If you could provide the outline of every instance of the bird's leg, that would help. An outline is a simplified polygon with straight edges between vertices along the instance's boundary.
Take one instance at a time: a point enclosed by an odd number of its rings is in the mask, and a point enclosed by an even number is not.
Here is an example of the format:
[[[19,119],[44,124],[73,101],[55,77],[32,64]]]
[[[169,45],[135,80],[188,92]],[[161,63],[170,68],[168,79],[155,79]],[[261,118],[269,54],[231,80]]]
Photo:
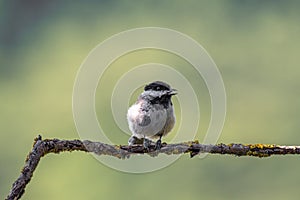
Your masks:
[[[143,144],[143,139],[141,139],[133,135],[133,136],[130,137],[128,141],[128,145],[131,146],[137,144]]]
[[[160,150],[161,148],[161,141],[162,135],[160,135],[159,139],[157,141],[155,146],[155,150]]]
[[[143,147],[149,151],[151,143],[151,140],[147,139],[144,135],[143,146]]]

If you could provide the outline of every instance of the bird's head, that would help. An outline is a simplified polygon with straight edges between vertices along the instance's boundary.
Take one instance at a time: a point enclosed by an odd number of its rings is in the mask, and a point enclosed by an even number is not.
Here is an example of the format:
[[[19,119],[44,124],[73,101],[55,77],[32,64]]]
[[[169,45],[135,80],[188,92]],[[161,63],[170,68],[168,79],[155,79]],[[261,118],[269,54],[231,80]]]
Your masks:
[[[144,92],[142,94],[142,98],[144,98],[152,102],[153,103],[161,103],[165,104],[171,101],[171,98],[172,96],[177,94],[177,90],[176,89],[172,89],[167,83],[160,81],[156,81],[146,85],[144,88]]]
[[[172,89],[167,83],[160,81],[156,81],[154,82],[153,82],[149,84],[148,84],[144,87],[144,91],[149,91],[156,92],[160,93],[164,95],[168,95],[170,96],[175,95],[177,94],[177,90],[176,89]]]

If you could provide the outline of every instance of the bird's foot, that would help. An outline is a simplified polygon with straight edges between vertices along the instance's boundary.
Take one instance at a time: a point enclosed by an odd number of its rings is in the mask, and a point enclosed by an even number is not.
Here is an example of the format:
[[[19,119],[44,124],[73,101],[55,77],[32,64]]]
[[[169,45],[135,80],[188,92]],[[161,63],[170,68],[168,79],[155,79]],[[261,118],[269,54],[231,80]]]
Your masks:
[[[155,150],[160,150],[162,145],[161,140],[162,139],[158,139],[155,145]]]
[[[141,138],[139,138],[135,136],[131,136],[128,141],[128,145],[131,146],[137,144],[143,144],[143,139]]]
[[[151,142],[153,142],[149,139],[145,138],[143,140],[143,146],[148,152],[150,150]]]

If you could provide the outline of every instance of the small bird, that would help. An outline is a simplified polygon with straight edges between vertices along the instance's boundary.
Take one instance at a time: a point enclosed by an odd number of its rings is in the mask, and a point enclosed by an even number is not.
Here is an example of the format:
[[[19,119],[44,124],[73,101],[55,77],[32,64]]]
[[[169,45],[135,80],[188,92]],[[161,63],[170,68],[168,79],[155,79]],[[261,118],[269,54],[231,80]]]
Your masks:
[[[168,84],[161,81],[155,81],[145,86],[143,91],[138,98],[135,104],[134,104],[128,109],[127,116],[130,131],[132,132],[132,136],[129,138],[128,143],[130,145],[139,144],[143,144],[144,148],[149,149],[152,139],[159,138],[155,144],[155,149],[161,149],[161,140],[162,136],[166,136],[170,132],[174,126],[175,122],[175,118],[173,105],[171,99],[172,96],[177,94],[177,90],[171,88]]]

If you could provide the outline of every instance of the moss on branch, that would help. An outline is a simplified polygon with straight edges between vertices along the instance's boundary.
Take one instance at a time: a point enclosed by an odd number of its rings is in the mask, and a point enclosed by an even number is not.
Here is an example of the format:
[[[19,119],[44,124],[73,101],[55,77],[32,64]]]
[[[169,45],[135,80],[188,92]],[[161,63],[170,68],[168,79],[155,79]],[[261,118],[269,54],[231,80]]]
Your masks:
[[[58,153],[66,151],[72,152],[73,151],[81,151],[94,153],[98,155],[104,155],[116,157],[121,159],[125,159],[137,154],[147,154],[154,157],[162,153],[167,155],[176,154],[183,154],[188,153],[192,157],[193,157],[201,153],[220,154],[226,154],[238,156],[243,156],[268,157],[272,155],[300,154],[300,146],[283,146],[272,144],[238,144],[232,143],[227,145],[222,143],[217,145],[207,144],[201,144],[197,141],[193,141],[174,144],[169,144],[163,143],[161,150],[155,150],[155,146],[150,146],[149,150],[145,149],[142,145],[126,146],[128,145],[112,145],[85,140],[76,140],[44,139],[44,141],[40,135],[34,140],[33,148],[26,158],[25,164],[18,179],[13,184],[10,192],[6,199],[11,200],[20,199],[23,194],[24,194],[26,185],[29,183],[33,175],[33,173],[42,157],[50,153]]]

